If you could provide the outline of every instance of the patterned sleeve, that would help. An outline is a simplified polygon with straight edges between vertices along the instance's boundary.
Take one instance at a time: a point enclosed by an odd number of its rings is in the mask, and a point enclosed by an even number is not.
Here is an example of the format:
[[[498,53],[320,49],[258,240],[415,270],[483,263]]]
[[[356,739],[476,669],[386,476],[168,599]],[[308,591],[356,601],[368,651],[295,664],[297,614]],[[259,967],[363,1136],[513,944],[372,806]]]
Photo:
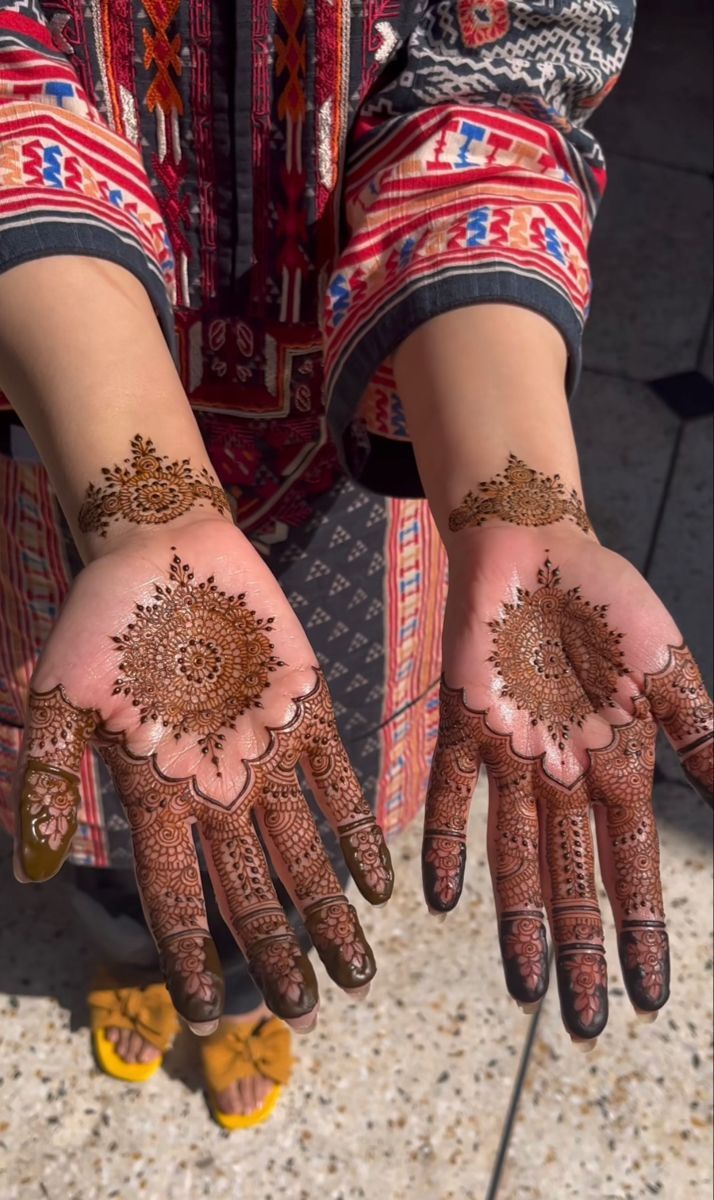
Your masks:
[[[130,270],[146,286],[172,352],[176,355],[173,307],[175,291],[174,259],[164,223],[150,188],[138,149],[124,137],[114,132],[88,97],[68,59],[57,46],[38,0],[0,0],[0,273],[25,261],[53,255],[85,255],[110,260]]]
[[[420,495],[419,481],[389,360],[399,343],[423,322],[445,311],[487,300],[522,305],[545,316],[561,331],[569,352],[568,388],[571,395],[580,373],[582,331],[589,307],[591,284],[586,247],[605,184],[604,162],[597,141],[583,128],[589,115],[615,84],[631,42],[635,0],[423,0],[421,13],[384,83],[362,105],[353,128],[343,186],[346,237],[325,293],[323,320],[327,400],[332,432],[347,469],[377,491]]]

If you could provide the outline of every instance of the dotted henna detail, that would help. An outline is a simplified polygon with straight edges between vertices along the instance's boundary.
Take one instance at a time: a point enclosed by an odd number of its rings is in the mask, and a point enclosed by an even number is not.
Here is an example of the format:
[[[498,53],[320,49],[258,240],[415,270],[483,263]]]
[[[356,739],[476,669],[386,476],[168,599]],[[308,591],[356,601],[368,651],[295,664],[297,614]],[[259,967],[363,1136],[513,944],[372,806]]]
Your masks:
[[[175,554],[170,567],[168,584],[154,584],[154,603],[136,605],[133,619],[123,634],[112,638],[122,658],[112,694],[124,694],[139,711],[141,723],[155,719],[171,730],[177,740],[184,734],[197,734],[199,746],[218,768],[226,730],[235,728],[236,719],[250,709],[262,707],[261,697],[270,684],[269,674],[284,664],[274,655],[270,635],[274,617],[260,618],[248,606],[244,593],[232,596],[218,589],[213,576],[197,584],[190,568]]]
[[[80,509],[78,520],[80,530],[85,533],[94,532],[105,538],[110,524],[123,520],[138,525],[165,524],[187,513],[197,504],[206,503],[223,515],[230,517],[230,508],[226,495],[205,467],[196,473],[191,466],[189,459],[171,461],[167,456],[158,453],[152,441],[137,434],[131,441],[131,454],[124,462],[102,470],[102,485],[89,484],[85,499]]]
[[[78,729],[94,739],[111,772],[130,824],[138,884],[177,1011],[190,1021],[209,1021],[221,1012],[223,989],[219,960],[208,930],[202,884],[191,829],[197,823],[206,855],[220,883],[222,911],[235,932],[269,1006],[282,1018],[298,1017],[313,1010],[317,1001],[317,982],[279,903],[252,815],[259,809],[269,838],[283,855],[305,915],[305,922],[331,976],[344,988],[362,987],[377,970],[369,947],[323,848],[295,774],[297,762],[309,759],[325,810],[346,847],[345,856],[362,892],[377,902],[388,898],[393,884],[389,853],[341,745],[325,677],[315,668],[315,685],[308,694],[295,698],[284,726],[269,729],[268,748],[253,760],[245,760],[246,774],[240,793],[228,808],[202,795],[193,778],[170,780],[161,773],[153,758],[136,756],[127,748],[127,734],[107,731],[94,715],[73,707],[59,688],[41,698],[37,730],[28,734],[31,746],[46,753],[46,761],[28,760],[21,795],[24,855],[41,859],[33,878],[47,878],[71,840],[78,801],[77,779],[56,761],[77,765],[84,747],[74,740]]]
[[[46,692],[30,691],[27,724],[28,734],[26,749],[28,758],[50,762],[53,766],[78,774],[85,749],[98,724],[98,716],[93,711],[79,708],[71,704],[60,685]]]
[[[645,675],[644,692],[649,701],[653,715],[662,725],[674,743],[682,743],[711,734],[714,723],[714,710],[698,668],[687,645],[668,646],[668,662],[660,672]]]
[[[567,492],[559,474],[548,476],[529,467],[511,453],[506,469],[489,481],[480,483],[476,491],[469,491],[460,505],[449,516],[449,528],[453,533],[471,527],[478,527],[490,520],[499,520],[521,526],[540,526],[570,520],[586,533],[593,530],[576,489]]]
[[[543,724],[551,740],[562,752],[574,726],[580,728],[589,715],[612,704],[620,677],[628,674],[620,644],[624,635],[610,629],[606,620],[608,605],[595,605],[582,598],[580,588],[560,589],[560,571],[547,560],[538,573],[539,588],[534,592],[518,587],[515,602],[503,604],[503,616],[488,623],[494,635],[494,651],[489,660],[501,682],[501,694],[527,712],[533,726]]]

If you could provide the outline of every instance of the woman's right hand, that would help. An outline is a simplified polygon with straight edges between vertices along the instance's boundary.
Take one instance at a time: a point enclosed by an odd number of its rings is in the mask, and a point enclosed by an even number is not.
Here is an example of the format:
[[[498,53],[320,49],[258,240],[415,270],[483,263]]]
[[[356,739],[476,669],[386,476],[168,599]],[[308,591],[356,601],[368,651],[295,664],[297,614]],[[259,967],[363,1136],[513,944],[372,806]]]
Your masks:
[[[313,1026],[319,996],[315,976],[279,903],[260,839],[292,898],[332,979],[349,993],[365,988],[376,972],[373,955],[325,851],[297,776],[300,768],[337,835],[354,880],[367,901],[382,905],[391,895],[393,879],[389,853],[350,764],[336,726],[327,685],[302,628],[267,566],[230,522],[204,515],[185,524],[133,531],[88,566],[76,580],[33,676],[17,795],[18,811],[15,870],[20,881],[42,881],[56,874],[69,852],[77,820],[80,761],[90,743],[98,748],[110,768],[130,824],[138,883],[147,920],[156,941],[171,995],[178,1012],[198,1031],[208,1031],[223,1009],[221,964],[210,936],[192,827],[196,827],[222,912],[273,1012],[300,1028]]]

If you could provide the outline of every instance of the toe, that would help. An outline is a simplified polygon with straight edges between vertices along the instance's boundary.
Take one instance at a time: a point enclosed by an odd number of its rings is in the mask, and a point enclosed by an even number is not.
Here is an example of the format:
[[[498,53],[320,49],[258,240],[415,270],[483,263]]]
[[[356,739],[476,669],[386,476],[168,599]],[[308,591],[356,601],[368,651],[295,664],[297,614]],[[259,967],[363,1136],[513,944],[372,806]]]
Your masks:
[[[240,1081],[239,1089],[241,1110],[244,1115],[248,1115],[255,1111],[257,1106],[255,1092],[255,1080],[252,1078]]]
[[[112,1045],[116,1045],[119,1037],[119,1029],[115,1027],[108,1027],[106,1030],[106,1038]]]
[[[144,1064],[148,1064],[157,1060],[160,1055],[160,1051],[148,1042],[143,1041],[142,1047],[140,1051],[138,1061]]]

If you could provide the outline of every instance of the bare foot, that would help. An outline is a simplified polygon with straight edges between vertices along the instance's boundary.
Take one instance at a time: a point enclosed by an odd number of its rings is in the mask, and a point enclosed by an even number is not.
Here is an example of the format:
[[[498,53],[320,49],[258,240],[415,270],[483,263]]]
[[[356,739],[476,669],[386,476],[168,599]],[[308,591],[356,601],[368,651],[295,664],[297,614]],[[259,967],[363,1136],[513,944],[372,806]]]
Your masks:
[[[249,1115],[261,1107],[269,1093],[276,1084],[260,1074],[246,1080],[239,1080],[223,1091],[216,1093],[216,1101],[219,1109],[226,1114]],[[272,1018],[273,1014],[264,1004],[254,1011],[237,1017],[223,1017],[220,1022],[219,1031],[227,1034],[232,1026],[249,1022],[257,1024],[263,1020]]]
[[[148,1064],[160,1057],[161,1051],[145,1040],[135,1031],[123,1028],[113,1027],[108,1027],[106,1031],[107,1039],[114,1047],[118,1056],[126,1063],[137,1063]]]

